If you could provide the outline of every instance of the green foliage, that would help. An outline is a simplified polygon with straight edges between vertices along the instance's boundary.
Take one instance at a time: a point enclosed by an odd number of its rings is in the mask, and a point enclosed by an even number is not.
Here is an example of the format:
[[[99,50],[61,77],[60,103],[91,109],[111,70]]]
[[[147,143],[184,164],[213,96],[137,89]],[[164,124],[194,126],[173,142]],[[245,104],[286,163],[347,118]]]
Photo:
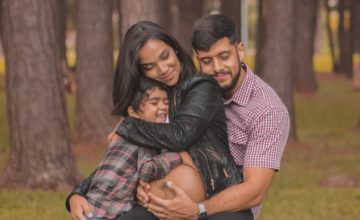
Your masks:
[[[357,219],[360,214],[360,187],[349,189],[332,189],[319,187],[319,182],[321,178],[331,175],[344,174],[354,176],[360,181],[360,166],[356,166],[360,160],[360,131],[353,128],[360,117],[360,93],[353,92],[350,82],[340,78],[332,79],[328,76],[323,75],[318,93],[312,96],[296,95],[296,113],[298,132],[302,144],[289,144],[285,151],[281,171],[276,174],[272,185],[264,203],[261,220],[291,220]],[[49,192],[38,190],[16,190],[0,188],[0,219],[25,219],[29,220],[38,219],[50,219],[54,220],[70,219],[69,215],[64,208],[64,203],[67,193]],[[8,146],[5,109],[5,98],[2,79],[0,81],[0,131],[1,145]],[[85,155],[79,155],[77,159],[78,165],[84,174],[88,175],[98,163]],[[73,128],[74,114],[74,96],[67,96],[71,124]],[[0,168],[3,168],[7,158],[5,153],[0,153]],[[101,156],[103,151],[102,145],[95,153]]]

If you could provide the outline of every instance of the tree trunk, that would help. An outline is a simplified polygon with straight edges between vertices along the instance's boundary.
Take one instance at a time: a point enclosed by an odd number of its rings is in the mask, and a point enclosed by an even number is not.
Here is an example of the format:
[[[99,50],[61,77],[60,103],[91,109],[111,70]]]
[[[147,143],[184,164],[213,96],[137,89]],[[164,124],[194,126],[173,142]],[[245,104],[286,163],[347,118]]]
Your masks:
[[[330,24],[330,11],[329,0],[323,0],[325,1],[326,11],[326,27],[328,38],[330,52],[332,60],[332,62],[333,66],[332,71],[337,72],[338,70],[337,63],[335,55],[335,48],[333,36]]]
[[[292,81],[293,75],[293,57],[295,37],[295,30],[294,26],[295,22],[294,18],[295,8],[295,0],[278,0],[272,2],[272,4],[265,4],[266,12],[266,16],[265,29],[267,30],[265,35],[264,56],[262,68],[263,68],[263,79],[272,86],[284,102],[289,111],[291,119],[291,127],[289,137],[292,139],[296,139],[295,113],[293,95],[293,85]]]
[[[111,131],[116,122],[114,117],[113,119],[110,114],[112,109],[111,94],[113,75],[113,57],[112,24],[112,1],[93,0],[91,1],[83,0],[78,0],[77,27],[77,63],[76,72],[77,82],[76,105],[76,140],[86,144],[103,142],[106,138],[107,134]]]
[[[221,3],[221,12],[233,21],[238,31],[239,36],[241,36],[241,0],[222,0]]]
[[[352,0],[354,1],[351,1],[351,29],[353,44],[353,48],[354,48],[353,52],[356,53],[360,53],[360,12],[360,1],[356,0]]]
[[[201,16],[202,6],[202,0],[173,0],[171,5],[172,23],[171,27],[171,32],[188,54],[191,55],[192,53],[192,48],[190,40],[191,36],[192,28],[195,21],[197,19]]]
[[[351,31],[353,42],[353,53],[360,53],[360,5],[360,1],[352,1],[351,10]],[[354,91],[355,90],[360,92],[360,64],[356,63],[354,66],[353,72],[353,79],[352,77]],[[360,129],[360,118],[359,120],[358,126]]]
[[[294,62],[294,81],[297,91],[304,93],[315,93],[317,89],[317,84],[313,66],[314,42],[315,37],[316,23],[316,17],[318,2],[317,0],[295,0],[296,4],[296,21],[295,48],[294,55],[295,53]]]
[[[339,62],[338,66],[339,68],[339,72],[344,73],[349,78],[351,78],[353,74],[353,66],[352,57],[353,53],[352,46],[352,41],[350,29],[350,22],[351,18],[350,11],[351,0],[340,0],[339,3],[339,26],[338,30],[339,58]]]
[[[66,64],[67,63],[66,54],[66,12],[67,4],[66,6],[67,1],[63,0],[57,0],[58,3],[59,15],[57,18],[58,26],[58,30],[57,28],[59,39],[60,57],[62,61]]]
[[[19,186],[57,190],[62,190],[72,186],[77,182],[79,175],[71,152],[70,139],[62,80],[60,72],[60,52],[57,32],[58,24],[55,18],[59,16],[57,0],[37,1],[25,0],[21,1],[3,0],[2,5],[1,29],[6,62],[6,85],[7,105],[10,139],[10,152],[9,159],[2,177],[2,184],[10,186]]]
[[[257,23],[256,42],[256,46],[255,65],[255,73],[260,76],[261,76],[262,72],[261,66],[262,62],[264,43],[264,36],[265,32],[264,27],[265,29],[264,21],[265,17],[264,16],[264,4],[266,4],[267,3],[262,0],[258,0],[258,6],[257,10],[258,14]]]
[[[147,20],[151,21],[165,28],[167,25],[167,18],[165,18],[166,10],[169,10],[164,8],[167,4],[163,4],[165,0],[120,0],[120,20],[121,34],[121,38],[124,38],[124,36],[129,27],[136,23],[140,21]]]

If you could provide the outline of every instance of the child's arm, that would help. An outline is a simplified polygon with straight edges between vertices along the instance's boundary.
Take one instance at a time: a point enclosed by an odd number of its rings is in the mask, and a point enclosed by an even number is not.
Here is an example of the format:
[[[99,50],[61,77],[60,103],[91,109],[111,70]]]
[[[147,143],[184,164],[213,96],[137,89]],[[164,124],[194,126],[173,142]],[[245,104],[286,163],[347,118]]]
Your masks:
[[[138,154],[138,166],[139,178],[144,181],[147,182],[164,177],[170,170],[180,164],[181,164],[180,154],[176,152],[164,152],[157,154],[155,150],[151,149],[144,148],[140,148]]]

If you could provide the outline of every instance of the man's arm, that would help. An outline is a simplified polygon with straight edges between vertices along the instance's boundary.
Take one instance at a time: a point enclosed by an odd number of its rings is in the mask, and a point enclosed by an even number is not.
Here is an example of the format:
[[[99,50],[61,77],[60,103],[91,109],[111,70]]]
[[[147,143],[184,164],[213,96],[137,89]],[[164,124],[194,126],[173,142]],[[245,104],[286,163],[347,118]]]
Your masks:
[[[274,169],[255,167],[244,168],[244,183],[235,185],[226,189],[208,200],[204,201],[205,206],[209,216],[220,212],[231,212],[243,210],[251,208],[261,204],[268,190],[272,180],[274,173]]]
[[[209,216],[222,212],[231,212],[243,210],[251,208],[261,203],[270,185],[274,173],[273,169],[254,167],[244,168],[244,183],[235,185],[228,188],[204,202],[206,208]],[[163,200],[150,193],[149,192],[150,203],[146,204],[146,207],[150,209],[158,218],[165,219],[173,219],[177,218],[184,219],[197,219],[199,211],[197,203],[191,200],[189,196],[179,188],[170,184],[169,188],[174,190],[176,197],[171,200]]]

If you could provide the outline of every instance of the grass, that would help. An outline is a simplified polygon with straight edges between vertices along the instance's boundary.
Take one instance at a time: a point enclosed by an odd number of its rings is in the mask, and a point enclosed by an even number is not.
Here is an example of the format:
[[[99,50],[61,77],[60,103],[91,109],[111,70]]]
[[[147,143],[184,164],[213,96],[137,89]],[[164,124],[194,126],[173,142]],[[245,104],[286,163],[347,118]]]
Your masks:
[[[344,174],[354,176],[360,181],[360,168],[358,164],[360,160],[360,130],[354,129],[356,123],[360,118],[360,93],[351,90],[351,82],[341,78],[333,78],[327,76],[322,78],[317,95],[296,95],[296,112],[298,135],[302,143],[300,144],[290,143],[287,147],[284,154],[281,171],[277,173],[264,204],[260,220],[306,220],[357,219],[360,214],[360,187],[348,189],[320,188],[319,181],[324,177],[331,175]],[[25,219],[29,220],[38,219],[71,219],[64,208],[65,192],[48,192],[41,190],[16,190],[4,188],[0,188],[0,219]],[[0,168],[4,167],[7,157],[8,150],[2,146],[8,146],[5,107],[4,82],[0,79],[0,138],[2,149],[0,156]],[[77,158],[78,165],[85,176],[97,165],[86,155],[79,154]],[[70,115],[70,121],[73,122],[74,100],[72,96],[68,96],[68,107]],[[103,150],[99,148],[96,153],[101,155]]]
[[[285,152],[281,170],[276,176],[264,204],[261,220],[302,219],[322,220],[339,219],[357,219],[360,214],[360,186],[352,189],[332,189],[319,187],[319,182],[323,177],[340,174],[355,176],[360,182],[360,166],[356,165],[360,160],[360,130],[353,129],[360,118],[360,93],[355,93],[351,88],[351,82],[342,79],[322,80],[317,95],[311,96],[296,95],[296,105],[298,136],[305,144],[289,144]]]

